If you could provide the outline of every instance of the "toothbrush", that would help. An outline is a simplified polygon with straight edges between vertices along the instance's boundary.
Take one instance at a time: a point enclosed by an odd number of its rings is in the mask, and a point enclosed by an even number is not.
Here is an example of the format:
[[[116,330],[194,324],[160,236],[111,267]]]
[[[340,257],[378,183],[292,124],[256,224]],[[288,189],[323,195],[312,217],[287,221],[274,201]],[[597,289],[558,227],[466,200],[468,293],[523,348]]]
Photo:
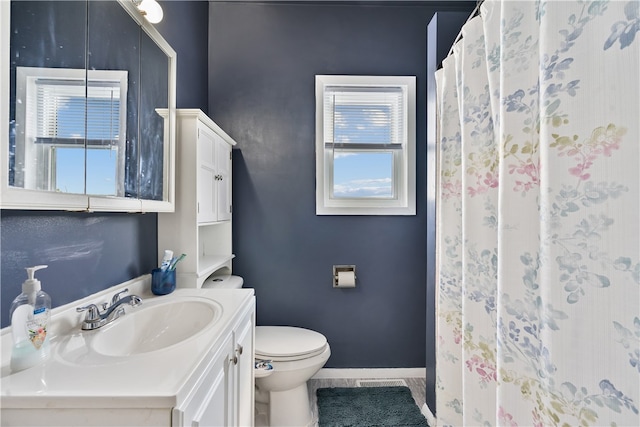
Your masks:
[[[169,271],[175,270],[177,263],[183,259],[187,255],[184,253],[179,256],[181,257],[173,258],[167,269]]]
[[[173,251],[171,250],[165,250],[163,258],[160,266],[161,270],[166,271],[170,265],[171,263],[175,258],[173,258]]]

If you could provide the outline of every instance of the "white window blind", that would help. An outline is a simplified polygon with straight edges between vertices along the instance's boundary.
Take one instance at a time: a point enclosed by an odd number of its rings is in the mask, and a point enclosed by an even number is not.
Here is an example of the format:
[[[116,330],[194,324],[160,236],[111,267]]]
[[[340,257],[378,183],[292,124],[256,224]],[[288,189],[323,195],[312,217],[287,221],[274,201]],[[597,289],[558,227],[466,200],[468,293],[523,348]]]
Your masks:
[[[324,127],[325,143],[341,145],[348,144],[362,144],[370,147],[378,145],[401,144],[403,140],[405,117],[406,113],[403,102],[404,92],[402,87],[360,87],[326,86],[324,93]]]
[[[85,132],[88,145],[117,145],[120,137],[120,82],[101,81],[97,82],[90,82],[86,89],[84,80],[36,79],[35,83],[36,87],[37,119],[36,142],[60,144],[85,144]],[[85,98],[85,89],[88,94]]]

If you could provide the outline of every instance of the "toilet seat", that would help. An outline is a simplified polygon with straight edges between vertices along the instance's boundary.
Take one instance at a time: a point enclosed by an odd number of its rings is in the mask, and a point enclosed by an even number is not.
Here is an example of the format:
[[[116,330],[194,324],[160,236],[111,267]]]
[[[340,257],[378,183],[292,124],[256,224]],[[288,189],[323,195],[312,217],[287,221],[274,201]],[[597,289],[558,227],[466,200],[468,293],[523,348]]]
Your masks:
[[[303,328],[298,327],[280,326],[257,326],[255,332],[255,357],[259,359],[267,359],[278,362],[301,360],[316,356],[324,352],[328,344],[325,336],[317,332]]]

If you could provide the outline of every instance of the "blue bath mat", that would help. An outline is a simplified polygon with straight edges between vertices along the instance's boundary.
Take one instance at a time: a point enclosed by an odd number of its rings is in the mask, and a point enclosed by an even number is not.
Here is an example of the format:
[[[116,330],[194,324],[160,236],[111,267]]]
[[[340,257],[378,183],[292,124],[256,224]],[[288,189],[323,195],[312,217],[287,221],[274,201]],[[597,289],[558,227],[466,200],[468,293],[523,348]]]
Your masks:
[[[413,399],[409,387],[399,386],[390,387],[361,387],[349,388],[345,387],[319,388],[316,393],[319,417],[319,427],[428,427],[428,423]]]

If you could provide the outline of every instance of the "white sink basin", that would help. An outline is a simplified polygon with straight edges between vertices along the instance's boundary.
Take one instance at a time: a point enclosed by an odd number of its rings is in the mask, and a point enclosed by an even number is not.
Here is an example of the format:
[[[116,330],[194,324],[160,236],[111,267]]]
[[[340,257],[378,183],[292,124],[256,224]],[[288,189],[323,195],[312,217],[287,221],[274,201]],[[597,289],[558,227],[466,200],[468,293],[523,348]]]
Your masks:
[[[107,356],[127,356],[151,352],[168,348],[196,335],[216,322],[221,316],[223,310],[221,306],[212,300],[198,299],[178,299],[145,306],[144,300],[141,306],[128,309],[126,314],[111,323],[93,332],[93,336],[89,344],[95,352]]]

